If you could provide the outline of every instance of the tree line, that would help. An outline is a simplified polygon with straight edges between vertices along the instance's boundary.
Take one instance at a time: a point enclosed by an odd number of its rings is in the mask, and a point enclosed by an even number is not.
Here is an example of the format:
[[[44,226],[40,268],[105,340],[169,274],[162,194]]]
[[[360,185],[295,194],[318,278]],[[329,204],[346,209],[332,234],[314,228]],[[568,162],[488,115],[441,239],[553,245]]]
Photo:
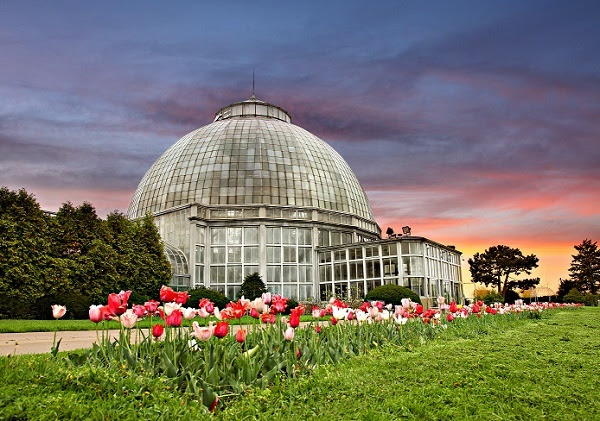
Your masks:
[[[161,285],[170,283],[171,271],[159,234],[151,216],[135,221],[116,211],[101,220],[92,204],[85,202],[78,207],[68,202],[63,204],[54,216],[44,212],[34,197],[23,189],[14,192],[3,186],[0,190],[0,294],[3,298],[0,302],[0,318],[49,318],[49,304],[67,304],[73,317],[87,317],[88,305],[105,301],[108,293],[132,289],[132,301],[141,302],[155,296]]]
[[[533,254],[524,256],[520,249],[501,245],[488,248],[482,253],[477,253],[468,261],[473,282],[481,283],[497,288],[497,296],[507,302],[518,296],[517,289],[526,290],[539,284],[540,278],[519,278],[523,274],[530,275],[533,269],[537,267],[539,259]],[[595,305],[600,298],[597,294],[600,290],[600,250],[596,243],[589,239],[584,239],[581,244],[573,246],[578,253],[572,255],[571,265],[569,269],[570,279],[561,279],[557,296],[564,301],[589,303]]]

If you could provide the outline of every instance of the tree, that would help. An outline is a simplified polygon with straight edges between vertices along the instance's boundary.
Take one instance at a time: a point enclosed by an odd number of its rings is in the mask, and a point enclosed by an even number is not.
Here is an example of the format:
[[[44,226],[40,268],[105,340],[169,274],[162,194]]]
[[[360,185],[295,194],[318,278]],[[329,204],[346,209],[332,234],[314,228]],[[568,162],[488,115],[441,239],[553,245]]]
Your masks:
[[[4,186],[0,190],[0,297],[0,317],[28,317],[31,305],[35,304],[37,300],[47,294],[55,292],[65,281],[67,270],[66,266],[62,260],[53,256],[51,246],[49,228],[50,218],[44,214],[34,197],[22,189],[18,191],[11,191]]]
[[[600,288],[600,250],[597,245],[597,242],[593,242],[589,239],[584,239],[582,243],[573,247],[577,250],[577,255],[572,255],[573,259],[569,270],[572,279],[575,283],[577,288],[580,292],[589,292],[594,295]]]
[[[561,299],[570,292],[573,288],[577,289],[577,285],[576,282],[571,279],[561,279],[563,278],[559,279],[559,288],[557,292],[557,296]]]
[[[508,292],[516,288],[527,289],[539,284],[540,278],[516,279],[512,279],[511,275],[518,276],[524,273],[530,275],[533,268],[537,268],[539,259],[533,254],[524,256],[520,249],[501,245],[491,247],[481,254],[477,253],[468,261],[473,282],[482,283],[487,286],[491,285],[497,287],[498,291],[506,300]]]
[[[252,300],[259,297],[264,293],[268,291],[260,275],[256,272],[246,276],[239,292],[239,297],[243,296],[247,299]]]

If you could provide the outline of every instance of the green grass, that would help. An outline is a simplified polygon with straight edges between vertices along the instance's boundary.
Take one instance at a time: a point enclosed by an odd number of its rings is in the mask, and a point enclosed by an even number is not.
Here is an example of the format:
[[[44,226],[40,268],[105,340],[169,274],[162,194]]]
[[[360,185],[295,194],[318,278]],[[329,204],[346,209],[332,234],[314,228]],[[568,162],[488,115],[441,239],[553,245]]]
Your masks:
[[[242,397],[221,398],[225,404],[216,415],[218,419],[344,419],[387,420],[394,419],[561,420],[565,419],[592,420],[600,419],[600,360],[600,308],[583,308],[576,310],[561,310],[544,313],[541,319],[534,319],[493,316],[477,319],[460,320],[432,341],[412,343],[400,348],[388,346],[376,349],[368,354],[323,367],[294,379],[279,379],[269,390],[250,389]],[[203,405],[190,397],[169,389],[164,379],[135,374],[115,364],[108,369],[85,364],[74,368],[60,356],[55,360],[48,355],[0,357],[0,419],[121,419],[211,419]]]
[[[102,322],[98,326],[94,323],[88,320],[71,320],[67,319],[53,320],[34,320],[12,319],[0,319],[0,333],[15,333],[38,332],[53,332],[56,328],[59,331],[76,331],[95,330],[97,327],[101,329],[105,328]],[[183,320],[182,326],[191,326],[193,321],[197,321],[201,326],[208,325],[209,321],[218,321],[213,317],[206,319],[197,317],[191,321]],[[245,316],[240,320],[229,320],[230,325],[239,324],[244,324],[244,325],[260,323],[249,316]],[[136,324],[142,328],[148,328],[150,325],[150,319],[143,319]],[[119,323],[114,321],[107,322],[109,329],[119,329]],[[302,316],[301,321],[308,321],[313,320],[311,316]],[[155,324],[161,322],[161,319],[154,317],[152,323]]]
[[[368,355],[318,369],[310,375],[297,379],[286,380],[270,389],[249,391],[245,397],[232,402],[218,417],[225,419],[249,418],[262,419],[333,419],[378,420],[401,419],[438,420],[459,419],[513,420],[600,420],[600,308],[583,308],[578,310],[563,310],[545,313],[540,320],[496,320],[500,322],[474,330],[449,330],[442,337],[407,352],[403,349],[379,349]]]

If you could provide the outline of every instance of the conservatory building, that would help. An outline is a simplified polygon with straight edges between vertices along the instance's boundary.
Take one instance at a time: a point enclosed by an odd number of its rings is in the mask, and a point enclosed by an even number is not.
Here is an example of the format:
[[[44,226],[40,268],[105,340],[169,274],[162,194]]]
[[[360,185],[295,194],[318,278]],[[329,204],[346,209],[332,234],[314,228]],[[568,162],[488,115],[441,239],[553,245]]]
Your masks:
[[[128,211],[129,218],[139,218],[149,213],[154,216],[173,270],[172,287],[182,289],[204,286],[217,290],[232,298],[236,297],[245,276],[258,271],[271,292],[302,300],[324,300],[333,294],[357,296],[376,286],[391,283],[407,286],[424,297],[434,297],[440,294],[461,299],[460,252],[422,237],[406,235],[383,239],[365,192],[345,160],[330,145],[293,123],[287,111],[253,97],[248,100],[230,105],[218,110],[213,122],[184,136],[167,150],[144,175],[131,201]]]

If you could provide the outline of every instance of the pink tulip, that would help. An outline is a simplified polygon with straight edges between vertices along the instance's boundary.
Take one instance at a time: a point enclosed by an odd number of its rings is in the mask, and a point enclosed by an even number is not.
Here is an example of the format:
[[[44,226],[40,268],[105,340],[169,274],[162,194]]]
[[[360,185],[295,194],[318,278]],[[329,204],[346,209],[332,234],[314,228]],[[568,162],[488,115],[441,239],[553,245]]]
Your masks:
[[[209,327],[200,327],[198,323],[199,322],[193,322],[192,325],[193,331],[192,336],[193,336],[202,341],[206,341],[212,337],[213,333],[213,329],[212,321],[209,325]]]
[[[159,302],[154,300],[147,301],[144,305],[145,308],[148,313],[153,314],[157,311],[158,305],[160,304]]]
[[[272,299],[271,293],[267,292],[265,293],[263,293],[261,297],[263,302],[265,305],[269,305],[271,303],[271,299]]]
[[[207,309],[203,307],[199,309],[198,312],[199,317],[204,318],[206,318],[210,316],[210,313],[206,310]]]
[[[172,313],[165,318],[165,325],[173,327],[177,327],[181,326],[183,318],[183,316],[180,310],[177,309],[172,311]]]
[[[130,329],[134,327],[137,321],[137,315],[133,312],[134,311],[130,309],[123,313],[120,318],[122,326],[126,328]]]
[[[89,309],[89,318],[92,322],[97,323],[98,323],[104,320],[104,316],[102,310],[102,306],[98,305],[91,305]]]
[[[53,305],[51,306],[53,317],[56,319],[62,318],[66,312],[67,311],[65,306],[59,305]]]
[[[315,318],[320,318],[320,309],[316,306],[315,305],[312,309],[312,317]]]
[[[283,335],[286,340],[291,341],[294,337],[294,330],[291,326],[284,331]]]
[[[192,320],[196,315],[196,310],[188,307],[188,308],[183,309],[183,317],[187,320]]]
[[[316,333],[321,333],[322,329],[322,327],[318,325],[315,328]]]
[[[130,298],[131,291],[122,291],[118,294],[114,293],[109,294],[108,299],[108,305],[110,309],[112,314],[118,316],[124,314],[127,309],[129,296]]]
[[[260,316],[259,312],[255,309],[257,308],[252,308],[250,311],[250,316],[253,318],[258,319]]]
[[[145,306],[141,305],[134,305],[132,308],[133,311],[139,319],[145,315],[146,310]]]

